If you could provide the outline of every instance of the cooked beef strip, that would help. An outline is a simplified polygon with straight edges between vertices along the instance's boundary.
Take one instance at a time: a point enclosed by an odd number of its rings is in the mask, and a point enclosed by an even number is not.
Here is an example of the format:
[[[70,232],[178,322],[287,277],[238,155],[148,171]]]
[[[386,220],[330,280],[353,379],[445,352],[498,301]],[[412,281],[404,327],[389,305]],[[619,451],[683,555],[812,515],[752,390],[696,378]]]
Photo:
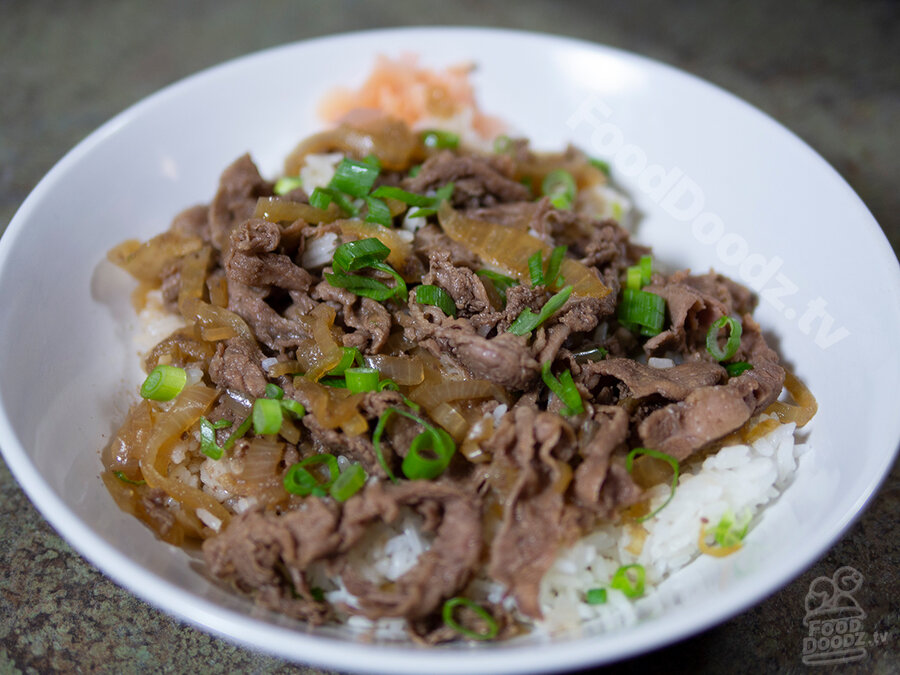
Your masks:
[[[757,325],[748,314],[743,317],[744,334],[741,341],[748,360],[755,368],[731,379],[725,385],[698,387],[680,402],[665,407],[652,413],[639,424],[638,431],[644,445],[673,455],[677,459],[682,460],[701,447],[738,429],[754,415],[762,411],[779,396],[784,382],[784,371],[778,363],[777,354],[766,345]]]
[[[422,279],[422,283],[440,286],[451,296],[458,310],[462,316],[470,316],[494,311],[482,280],[472,270],[462,266],[456,267],[450,262],[450,254],[445,251],[431,253],[429,257],[429,271]]]
[[[684,400],[691,392],[699,387],[717,384],[726,378],[725,369],[717,363],[706,361],[691,361],[666,369],[654,368],[626,358],[611,358],[582,365],[580,380],[589,389],[595,388],[603,378],[610,377],[621,382],[620,393],[621,397],[642,398],[656,394],[672,401]]]
[[[536,619],[542,616],[538,600],[540,581],[553,562],[559,549],[574,540],[578,533],[576,508],[566,502],[563,495],[566,486],[558,487],[571,471],[567,463],[576,453],[574,432],[561,416],[540,411],[529,405],[521,405],[505,415],[493,437],[486,442],[493,456],[494,472],[512,476],[512,486],[503,497],[503,519],[490,547],[489,575],[509,588],[523,613]]]
[[[362,535],[370,523],[376,520],[391,522],[397,518],[400,506],[408,506],[425,516],[424,530],[434,532],[435,538],[431,548],[420,555],[414,567],[399,578],[388,590],[366,579],[351,566],[346,557],[339,567],[343,581],[350,592],[357,596],[361,611],[370,619],[397,616],[415,620],[426,616],[438,609],[445,600],[456,595],[468,582],[479,563],[482,547],[481,507],[478,499],[454,486],[434,481],[406,481],[396,485],[377,483],[368,486],[345,504],[341,522],[342,550],[347,551]]]
[[[519,202],[529,200],[530,190],[513,179],[514,166],[510,158],[503,156],[482,157],[474,155],[458,155],[448,151],[443,151],[431,157],[423,163],[419,172],[414,178],[406,178],[403,182],[404,189],[422,194],[452,182],[456,185],[451,200],[454,206],[471,208],[505,202]]]
[[[261,366],[261,362],[264,358],[257,345],[243,338],[235,337],[219,343],[209,365],[209,372],[210,378],[214,384],[223,389],[236,391],[254,397],[262,397],[265,393],[267,378]]]
[[[210,239],[216,248],[224,250],[228,244],[231,231],[235,226],[250,218],[255,210],[257,199],[262,196],[270,196],[272,192],[272,184],[262,178],[250,157],[246,153],[225,169],[221,176],[218,190],[209,208]]]
[[[502,333],[490,339],[479,336],[466,318],[455,319],[444,315],[442,311],[432,306],[420,306],[411,299],[408,314],[398,316],[398,322],[403,325],[406,338],[426,348],[436,356],[446,354],[451,356],[475,378],[488,380],[510,389],[517,390],[526,389],[538,377],[538,364],[530,354],[526,338],[508,333]]]
[[[340,311],[345,326],[354,330],[343,335],[343,344],[347,347],[358,347],[363,353],[375,354],[381,351],[389,337],[392,323],[391,315],[384,305],[369,298],[358,296],[348,290],[334,287],[326,281],[322,281],[311,291],[311,297],[317,300],[328,302],[331,306]]]

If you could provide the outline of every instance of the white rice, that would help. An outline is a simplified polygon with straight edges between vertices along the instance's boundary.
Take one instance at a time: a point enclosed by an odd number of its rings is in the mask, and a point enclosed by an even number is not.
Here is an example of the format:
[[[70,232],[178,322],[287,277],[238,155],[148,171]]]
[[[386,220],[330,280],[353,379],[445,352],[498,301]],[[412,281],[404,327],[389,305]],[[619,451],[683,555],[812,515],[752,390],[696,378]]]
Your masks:
[[[305,157],[305,162],[299,173],[302,185],[307,194],[311,194],[315,188],[324,188],[328,186],[335,172],[336,166],[343,157],[343,153],[328,153],[326,154],[310,154]]]

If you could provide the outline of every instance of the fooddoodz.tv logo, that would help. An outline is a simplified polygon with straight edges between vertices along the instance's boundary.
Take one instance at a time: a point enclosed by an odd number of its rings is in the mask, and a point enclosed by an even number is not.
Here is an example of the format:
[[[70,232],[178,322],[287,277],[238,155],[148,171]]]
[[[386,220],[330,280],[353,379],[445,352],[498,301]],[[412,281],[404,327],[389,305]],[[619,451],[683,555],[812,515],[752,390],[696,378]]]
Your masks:
[[[808,635],[803,638],[802,662],[808,665],[831,665],[858,661],[866,657],[866,633],[862,627],[866,615],[853,596],[863,585],[863,575],[853,567],[845,566],[835,571],[831,578],[824,576],[816,578],[810,585],[805,602],[806,612],[803,623],[808,629]]]

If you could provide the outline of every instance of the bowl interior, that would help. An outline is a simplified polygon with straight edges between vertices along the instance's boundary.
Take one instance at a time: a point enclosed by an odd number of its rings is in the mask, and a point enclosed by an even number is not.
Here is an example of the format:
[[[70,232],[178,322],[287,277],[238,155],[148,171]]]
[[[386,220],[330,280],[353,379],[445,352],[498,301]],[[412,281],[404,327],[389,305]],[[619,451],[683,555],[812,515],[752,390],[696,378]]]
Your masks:
[[[189,78],[131,108],[86,139],[48,174],[17,213],[0,245],[0,444],[14,473],[42,512],[71,543],[109,575],[164,609],[260,649],[333,667],[369,670],[456,672],[552,669],[604,661],[651,648],[718,621],[766,595],[810,564],[856,515],[890,465],[900,432],[892,390],[900,373],[895,337],[900,331],[900,278],[895,257],[869,212],[839,176],[802,142],[758,111],[706,83],[662,65],[618,51],[571,40],[522,33],[468,29],[419,29],[355,34],[296,44],[247,57]],[[292,622],[256,612],[251,604],[206,581],[187,554],[156,541],[146,529],[116,509],[99,479],[99,451],[134,399],[141,371],[129,336],[136,324],[129,304],[130,281],[104,261],[105,251],[126,238],[147,238],[164,229],[179,210],[212,198],[220,171],[237,156],[249,150],[265,175],[276,176],[283,158],[300,138],[319,129],[314,104],[334,83],[358,84],[378,53],[418,52],[427,65],[476,62],[474,80],[483,110],[506,118],[514,130],[547,149],[573,142],[591,154],[611,160],[616,181],[631,195],[641,215],[636,238],[669,267],[713,268],[754,288],[761,296],[757,317],[785,360],[816,394],[820,410],[811,427],[812,451],[803,457],[795,482],[768,511],[742,551],[723,560],[703,560],[681,573],[697,586],[715,590],[674,598],[665,612],[620,635],[576,636],[547,645],[536,638],[480,649],[453,649],[453,656],[409,648],[366,646],[333,629],[295,632]],[[330,63],[327,69],[308,68],[309,63]]]

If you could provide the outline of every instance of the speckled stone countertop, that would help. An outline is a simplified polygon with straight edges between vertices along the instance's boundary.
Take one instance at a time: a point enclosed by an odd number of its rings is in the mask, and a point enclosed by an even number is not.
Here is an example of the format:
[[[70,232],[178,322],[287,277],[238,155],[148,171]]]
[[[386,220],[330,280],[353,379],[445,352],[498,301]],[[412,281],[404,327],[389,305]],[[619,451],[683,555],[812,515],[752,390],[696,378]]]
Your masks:
[[[604,3],[590,1],[493,3],[481,2],[297,2],[175,1],[0,2],[0,232],[41,176],[73,145],[108,118],[162,86],[205,67],[263,48],[319,35],[367,28],[426,23],[502,26],[570,35],[641,53],[701,76],[748,100],[793,130],[829,161],[866,202],[897,252],[900,240],[900,5],[884,2],[723,3],[695,2],[676,5],[662,0]],[[0,673],[99,672],[319,673],[211,637],[164,615],[110,582],[61,540],[34,509],[0,461]],[[886,636],[883,644],[870,646],[868,658],[851,669],[856,672],[897,672],[900,667],[900,542],[896,527],[900,502],[900,471],[896,466],[864,514],[820,561],[771,598],[721,625],[675,645],[610,667],[608,672],[798,672],[811,669],[801,664],[804,599],[811,580],[848,564],[863,573],[866,582],[855,598],[867,613],[866,630]]]

